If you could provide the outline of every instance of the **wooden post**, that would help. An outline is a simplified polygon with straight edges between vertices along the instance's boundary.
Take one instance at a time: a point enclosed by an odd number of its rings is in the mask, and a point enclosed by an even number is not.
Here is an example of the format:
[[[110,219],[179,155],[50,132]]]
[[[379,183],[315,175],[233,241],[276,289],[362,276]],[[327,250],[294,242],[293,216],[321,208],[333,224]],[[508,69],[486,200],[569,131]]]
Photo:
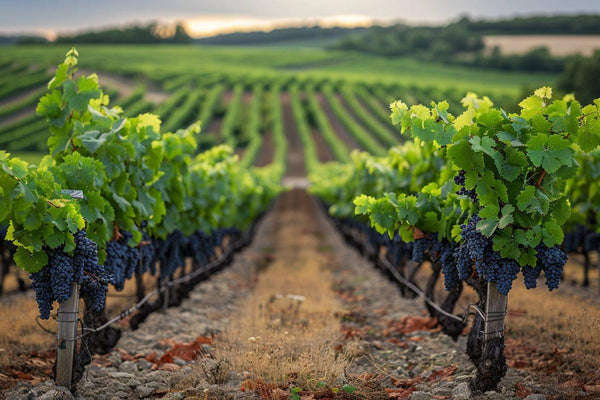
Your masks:
[[[505,317],[507,308],[507,296],[498,292],[495,282],[487,282],[487,293],[486,308],[485,312],[486,316],[486,320],[484,330],[485,341],[494,338],[503,337]]]
[[[75,350],[75,345],[77,338],[77,325],[79,310],[79,285],[74,282],[71,286],[71,295],[69,299],[59,304],[58,317],[57,348],[56,381],[57,386],[62,386],[71,389],[73,361]]]
[[[163,294],[163,302],[162,309],[161,311],[165,314],[169,306],[169,302],[171,289],[172,288],[168,287],[167,288]],[[170,277],[166,277],[162,282],[163,284],[169,281],[170,281]]]

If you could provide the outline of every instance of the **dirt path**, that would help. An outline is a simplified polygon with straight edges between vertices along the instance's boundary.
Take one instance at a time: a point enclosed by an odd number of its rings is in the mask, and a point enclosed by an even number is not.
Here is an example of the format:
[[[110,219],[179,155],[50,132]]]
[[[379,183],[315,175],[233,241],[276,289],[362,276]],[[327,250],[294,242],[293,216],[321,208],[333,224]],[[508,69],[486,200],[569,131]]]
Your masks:
[[[362,149],[358,143],[335,116],[330,106],[325,97],[322,93],[315,93],[317,99],[323,111],[324,111],[328,118],[332,127],[338,136],[347,146],[350,150],[357,149]]]
[[[281,93],[281,101],[283,113],[284,130],[288,144],[288,148],[286,164],[286,177],[306,177],[306,170],[304,160],[303,146],[298,133],[292,112],[289,93]]]

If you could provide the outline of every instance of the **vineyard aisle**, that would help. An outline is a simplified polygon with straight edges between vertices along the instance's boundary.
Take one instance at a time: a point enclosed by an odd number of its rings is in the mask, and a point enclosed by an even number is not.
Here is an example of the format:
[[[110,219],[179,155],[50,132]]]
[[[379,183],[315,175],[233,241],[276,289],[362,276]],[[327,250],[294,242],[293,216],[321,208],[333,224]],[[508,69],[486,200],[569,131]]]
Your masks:
[[[456,343],[434,328],[425,314],[421,301],[401,298],[396,287],[376,271],[371,264],[345,243],[316,202],[303,190],[295,189],[282,195],[259,226],[253,243],[237,256],[231,267],[198,286],[180,307],[168,309],[166,313],[155,313],[136,331],[125,331],[116,349],[108,355],[96,357],[78,387],[78,394],[84,398],[104,399],[123,398],[143,398],[260,399],[254,392],[243,388],[289,394],[293,387],[302,387],[303,393],[322,394],[344,388],[363,399],[416,398],[467,398],[467,382],[472,373],[472,366],[464,352],[465,336]],[[57,398],[49,381],[31,389],[30,383],[24,382],[4,393],[7,399]],[[491,393],[480,398],[515,398],[516,382],[535,389],[534,381],[522,371],[511,369],[501,385],[501,393]],[[195,341],[213,343],[202,345],[199,359],[193,362],[181,360],[171,348]],[[260,384],[273,381],[273,386]]]

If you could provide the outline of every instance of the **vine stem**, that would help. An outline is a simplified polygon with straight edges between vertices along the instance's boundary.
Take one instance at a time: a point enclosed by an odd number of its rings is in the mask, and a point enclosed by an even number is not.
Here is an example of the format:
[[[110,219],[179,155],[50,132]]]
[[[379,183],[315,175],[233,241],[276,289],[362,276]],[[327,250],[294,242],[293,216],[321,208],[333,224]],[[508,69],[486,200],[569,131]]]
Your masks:
[[[119,228],[117,224],[115,223],[113,226],[113,235],[112,240],[117,241],[123,238],[124,237],[121,233]]]
[[[536,187],[539,187],[541,185],[542,181],[546,175],[547,173],[547,171],[545,170],[543,170],[536,184]]]

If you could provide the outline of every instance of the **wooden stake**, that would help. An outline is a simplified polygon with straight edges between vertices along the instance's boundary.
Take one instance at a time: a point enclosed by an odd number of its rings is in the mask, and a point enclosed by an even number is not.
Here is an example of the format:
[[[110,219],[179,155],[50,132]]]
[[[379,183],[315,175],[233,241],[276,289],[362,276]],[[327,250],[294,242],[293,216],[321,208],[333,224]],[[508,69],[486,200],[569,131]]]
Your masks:
[[[485,312],[486,314],[486,319],[484,332],[486,341],[489,339],[497,337],[502,337],[504,332],[504,325],[507,306],[507,296],[498,292],[495,282],[488,282],[486,308]]]
[[[73,361],[75,350],[75,345],[77,338],[77,325],[79,310],[79,286],[76,282],[71,284],[71,297],[64,302],[60,303],[58,313],[57,351],[56,380],[57,386],[61,386],[70,389],[71,387]]]

